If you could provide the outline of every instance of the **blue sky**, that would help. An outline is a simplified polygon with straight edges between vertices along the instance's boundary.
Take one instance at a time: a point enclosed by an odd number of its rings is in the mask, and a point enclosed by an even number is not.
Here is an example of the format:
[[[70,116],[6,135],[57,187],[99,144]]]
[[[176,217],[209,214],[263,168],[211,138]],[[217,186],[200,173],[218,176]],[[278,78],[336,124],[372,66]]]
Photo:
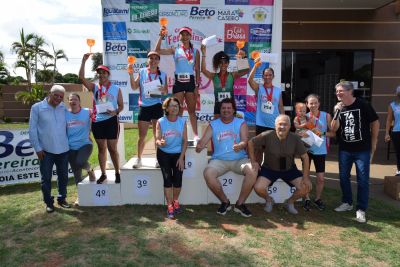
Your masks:
[[[96,44],[91,51],[98,52],[102,52],[102,13],[100,0],[12,0],[5,4],[3,2],[2,14],[0,17],[0,48],[5,58],[8,68],[13,75],[20,75],[25,77],[23,69],[18,69],[14,70],[12,67],[16,60],[16,55],[11,53],[11,44],[15,41],[19,41],[19,32],[22,27],[25,33],[34,33],[43,36],[49,45],[48,51],[51,51],[51,44],[53,43],[56,49],[63,49],[70,60],[68,61],[63,60],[57,65],[59,70],[62,74],[69,73],[78,73],[81,60],[83,53],[88,52],[89,49],[86,43],[86,38],[92,38],[96,40]],[[91,62],[88,62],[86,70],[87,76],[92,76],[90,69]]]

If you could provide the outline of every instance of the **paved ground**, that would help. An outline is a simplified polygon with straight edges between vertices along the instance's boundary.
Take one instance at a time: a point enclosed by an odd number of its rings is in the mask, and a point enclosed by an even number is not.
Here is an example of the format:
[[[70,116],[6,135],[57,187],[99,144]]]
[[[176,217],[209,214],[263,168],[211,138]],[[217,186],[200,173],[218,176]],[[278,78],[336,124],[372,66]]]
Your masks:
[[[386,150],[381,150],[376,152],[374,159],[371,165],[370,178],[370,197],[378,199],[400,208],[400,201],[397,201],[391,198],[384,193],[383,188],[384,176],[393,176],[396,170],[395,159],[395,155],[391,153],[389,161],[386,158]],[[325,176],[326,182],[326,186],[330,188],[336,188],[340,189],[338,172],[337,151],[337,147],[332,146],[330,152],[327,157],[326,166],[326,172]],[[155,157],[154,140],[152,139],[145,144],[144,157]],[[352,178],[353,192],[356,192],[355,168],[353,166],[352,173]],[[315,178],[312,165],[311,170],[311,179]],[[299,160],[295,163],[300,167],[301,165]]]

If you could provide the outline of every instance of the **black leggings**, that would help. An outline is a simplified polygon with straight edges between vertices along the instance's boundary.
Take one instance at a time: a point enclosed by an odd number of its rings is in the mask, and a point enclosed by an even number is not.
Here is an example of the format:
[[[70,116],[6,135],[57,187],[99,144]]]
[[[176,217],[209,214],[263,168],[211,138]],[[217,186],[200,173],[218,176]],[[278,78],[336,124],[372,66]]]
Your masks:
[[[160,166],[164,181],[164,188],[170,188],[172,187],[177,188],[181,188],[182,184],[182,177],[183,171],[180,171],[176,165],[180,156],[180,153],[172,154],[167,153],[162,151],[161,149],[157,149],[157,159]]]
[[[396,152],[397,164],[397,170],[400,170],[400,132],[392,132],[392,134],[391,138]]]

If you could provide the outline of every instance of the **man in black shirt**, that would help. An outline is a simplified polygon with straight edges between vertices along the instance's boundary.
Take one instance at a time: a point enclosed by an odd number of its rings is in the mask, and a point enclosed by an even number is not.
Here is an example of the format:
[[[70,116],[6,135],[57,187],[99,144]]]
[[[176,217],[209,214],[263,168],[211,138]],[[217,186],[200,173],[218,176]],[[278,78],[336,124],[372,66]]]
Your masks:
[[[353,210],[353,205],[351,184],[350,180],[351,174],[350,174],[353,163],[356,165],[357,183],[357,191],[356,220],[361,223],[366,223],[366,218],[365,213],[368,206],[369,185],[370,161],[376,149],[379,126],[378,116],[372,106],[363,100],[353,96],[353,83],[345,81],[339,83],[335,86],[337,98],[340,102],[335,106],[334,117],[331,124],[332,129],[336,131],[339,144],[339,166],[340,184],[342,192],[342,204],[334,210],[338,212]]]

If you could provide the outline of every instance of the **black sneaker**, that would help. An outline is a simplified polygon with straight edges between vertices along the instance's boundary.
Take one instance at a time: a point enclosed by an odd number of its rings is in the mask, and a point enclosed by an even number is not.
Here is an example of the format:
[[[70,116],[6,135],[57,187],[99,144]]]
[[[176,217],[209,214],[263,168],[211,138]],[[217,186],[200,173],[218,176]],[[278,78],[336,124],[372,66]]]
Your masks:
[[[107,178],[106,174],[101,174],[100,178],[98,179],[96,183],[98,184],[102,184]]]
[[[310,211],[311,209],[311,201],[308,199],[307,199],[304,201],[303,208],[305,211]]]
[[[118,184],[119,184],[121,180],[120,177],[120,173],[115,173],[115,183]]]
[[[235,212],[239,213],[244,217],[251,217],[252,215],[252,214],[247,208],[244,203],[240,205],[236,204],[235,203],[234,210]]]
[[[47,205],[46,207],[46,211],[47,213],[51,213],[55,211],[55,208],[53,204],[51,205]]]
[[[321,199],[317,199],[319,200],[316,200],[312,203],[321,211],[325,210],[325,206]]]
[[[228,199],[228,203],[222,202],[218,210],[217,209],[217,214],[224,215],[225,215],[227,211],[230,211],[232,207],[231,208],[230,202]]]
[[[67,203],[65,199],[61,200],[59,200],[58,203],[58,205],[64,208],[71,208],[70,204]]]

